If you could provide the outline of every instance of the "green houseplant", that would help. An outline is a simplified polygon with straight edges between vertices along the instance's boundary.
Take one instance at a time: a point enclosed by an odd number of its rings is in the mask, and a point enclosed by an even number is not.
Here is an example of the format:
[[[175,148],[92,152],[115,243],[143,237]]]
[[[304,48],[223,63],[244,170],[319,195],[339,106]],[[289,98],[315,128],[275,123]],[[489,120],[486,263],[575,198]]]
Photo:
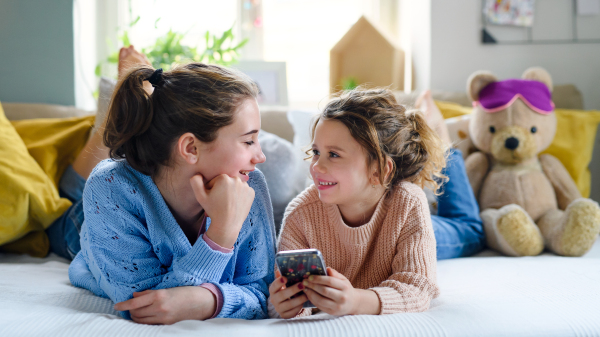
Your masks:
[[[154,68],[162,68],[168,71],[175,63],[194,61],[228,66],[239,62],[240,49],[247,43],[248,39],[244,39],[239,44],[234,44],[233,26],[219,36],[206,31],[205,38],[206,45],[204,50],[199,52],[197,47],[183,45],[181,41],[185,37],[185,33],[176,32],[169,30],[165,35],[158,37],[152,46],[141,48],[142,53],[146,54],[151,63]],[[115,66],[118,62],[118,51],[114,51],[107,59],[96,66],[95,73],[98,77],[105,73],[103,68],[111,65]],[[131,43],[129,37],[129,31],[140,19],[139,15],[135,20],[132,21],[119,37],[120,44],[124,47],[128,47]],[[160,19],[155,20],[155,28]]]

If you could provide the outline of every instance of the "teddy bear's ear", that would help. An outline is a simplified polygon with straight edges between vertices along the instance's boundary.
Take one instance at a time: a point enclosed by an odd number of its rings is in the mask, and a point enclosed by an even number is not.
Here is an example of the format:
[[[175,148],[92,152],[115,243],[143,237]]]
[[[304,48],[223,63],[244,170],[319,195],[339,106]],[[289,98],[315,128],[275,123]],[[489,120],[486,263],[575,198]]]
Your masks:
[[[553,89],[553,85],[551,77],[549,73],[544,69],[540,67],[530,67],[523,73],[522,78],[528,80],[535,80],[544,83],[552,93]]]
[[[484,87],[493,82],[497,82],[497,78],[490,72],[484,71],[479,71],[472,74],[469,78],[467,82],[467,92],[470,97],[472,101],[477,101],[479,97],[479,93]]]

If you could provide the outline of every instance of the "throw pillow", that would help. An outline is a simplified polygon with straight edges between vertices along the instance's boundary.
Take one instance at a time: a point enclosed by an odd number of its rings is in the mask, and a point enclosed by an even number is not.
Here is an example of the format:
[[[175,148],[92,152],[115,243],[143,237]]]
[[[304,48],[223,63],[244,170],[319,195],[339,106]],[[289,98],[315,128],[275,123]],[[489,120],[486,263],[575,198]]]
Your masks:
[[[29,153],[25,144],[13,126],[8,120],[0,105],[0,216],[3,220],[0,226],[0,245],[4,245],[3,250],[18,253],[28,253],[35,256],[44,256],[48,253],[49,243],[44,231],[50,224],[68,209],[71,204],[67,199],[60,198],[56,185]],[[34,242],[35,246],[12,245],[7,247],[6,244],[22,238],[30,232],[36,232],[40,233],[27,238],[29,245]]]
[[[266,159],[264,163],[256,165],[264,174],[267,183],[272,203],[276,230],[277,234],[279,232],[285,209],[290,201],[300,193],[304,188],[307,171],[304,171],[301,159],[296,153],[293,145],[288,141],[278,136],[263,130],[260,133],[258,139]]]

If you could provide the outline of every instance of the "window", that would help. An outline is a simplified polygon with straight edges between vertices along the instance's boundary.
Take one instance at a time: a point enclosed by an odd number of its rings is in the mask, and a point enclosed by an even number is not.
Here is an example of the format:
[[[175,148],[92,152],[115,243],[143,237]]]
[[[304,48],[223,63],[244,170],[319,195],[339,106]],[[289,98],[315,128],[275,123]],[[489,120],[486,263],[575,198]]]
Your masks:
[[[77,0],[79,13],[75,13],[85,25],[95,25],[95,31],[76,37],[76,49],[81,55],[81,59],[89,60],[90,48],[85,47],[85,41],[95,38],[95,59],[102,61],[122,44],[117,39],[116,27],[121,31],[128,29],[129,40],[138,49],[153,45],[157,38],[166,34],[170,30],[187,33],[181,43],[201,50],[205,48],[204,35],[207,31],[218,35],[235,25],[234,33],[237,43],[245,36],[252,38],[241,52],[241,58],[249,60],[283,61],[287,63],[288,99],[292,108],[303,108],[316,109],[319,102],[327,98],[329,91],[329,51],[357,20],[362,14],[382,24],[394,34],[394,28],[396,11],[394,6],[399,0],[190,0],[121,0],[116,2],[96,0],[96,6],[83,6],[86,2]],[[93,82],[89,64],[85,61],[85,82]],[[127,26],[139,16],[139,20],[131,28]],[[107,75],[116,75],[116,68]]]
[[[287,61],[288,89],[288,95],[290,103],[293,107],[316,109],[318,102],[326,98],[329,93],[329,51],[357,20],[361,15],[369,13],[371,1],[359,0],[264,0],[263,4],[264,44],[264,60],[269,61]]]

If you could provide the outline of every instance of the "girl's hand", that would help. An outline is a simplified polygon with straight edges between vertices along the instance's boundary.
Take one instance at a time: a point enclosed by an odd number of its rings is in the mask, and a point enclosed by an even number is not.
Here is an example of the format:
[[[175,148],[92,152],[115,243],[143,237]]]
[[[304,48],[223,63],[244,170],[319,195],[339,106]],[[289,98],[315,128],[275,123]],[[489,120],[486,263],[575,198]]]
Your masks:
[[[214,313],[216,309],[216,299],[210,291],[202,287],[197,287],[187,286],[157,290],[149,290],[133,293],[134,298],[115,304],[114,309],[120,311],[125,311],[129,310],[132,320],[137,323],[148,324],[166,324],[170,325],[183,320],[204,320],[211,317]]]
[[[329,314],[334,315],[363,314],[378,314],[380,310],[380,303],[376,293],[369,290],[355,289],[346,277],[328,266],[327,271],[329,276],[319,276],[313,275],[303,282],[306,287],[304,291],[311,303],[321,310]]]
[[[211,225],[206,233],[211,240],[223,247],[228,248],[232,248],[237,239],[240,230],[249,213],[251,207],[255,196],[255,192],[248,184],[244,182],[238,177],[233,178],[225,174],[221,174],[205,184],[202,176],[199,174],[191,178],[190,182],[196,198],[205,211],[207,215],[211,217]]]
[[[270,300],[278,314],[283,318],[294,318],[302,309],[303,304],[307,301],[307,296],[303,294],[292,299],[290,298],[304,289],[304,285],[300,282],[288,288],[284,287],[287,281],[288,280],[280,275],[279,271],[276,271],[276,278],[270,286],[269,288],[270,296]]]

